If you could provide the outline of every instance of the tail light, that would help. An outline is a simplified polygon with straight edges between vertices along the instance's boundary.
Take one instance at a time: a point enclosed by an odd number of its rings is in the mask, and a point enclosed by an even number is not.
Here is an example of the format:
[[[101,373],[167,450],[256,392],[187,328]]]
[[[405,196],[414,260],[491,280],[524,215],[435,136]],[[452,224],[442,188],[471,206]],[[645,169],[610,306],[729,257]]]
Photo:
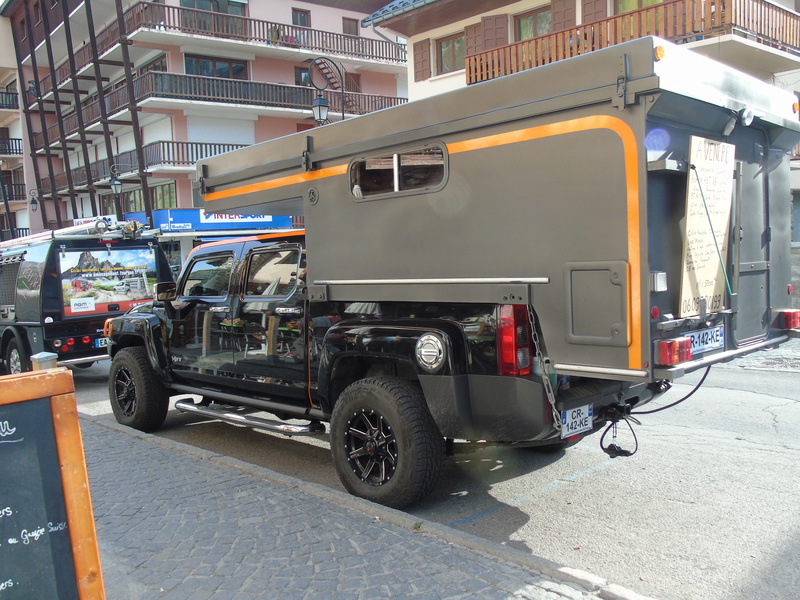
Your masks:
[[[501,305],[498,329],[498,355],[499,371],[501,375],[514,376],[524,376],[531,374],[532,356],[530,324],[528,316],[528,308],[524,305]]]
[[[788,309],[777,312],[777,327],[783,329],[795,329],[800,328],[800,309]]]
[[[661,340],[655,343],[655,356],[654,360],[657,365],[666,366],[673,365],[691,360],[691,338],[687,337],[679,337],[666,340]]]

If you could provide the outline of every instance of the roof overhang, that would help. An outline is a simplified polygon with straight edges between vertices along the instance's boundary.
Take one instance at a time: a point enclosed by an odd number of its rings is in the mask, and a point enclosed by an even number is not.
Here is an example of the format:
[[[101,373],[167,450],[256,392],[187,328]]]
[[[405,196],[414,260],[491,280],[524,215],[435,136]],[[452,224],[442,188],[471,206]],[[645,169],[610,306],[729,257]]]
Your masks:
[[[367,27],[374,25],[397,32],[407,38],[497,9],[509,4],[508,0],[471,0],[467,3],[463,0],[396,0],[362,20],[362,26]]]

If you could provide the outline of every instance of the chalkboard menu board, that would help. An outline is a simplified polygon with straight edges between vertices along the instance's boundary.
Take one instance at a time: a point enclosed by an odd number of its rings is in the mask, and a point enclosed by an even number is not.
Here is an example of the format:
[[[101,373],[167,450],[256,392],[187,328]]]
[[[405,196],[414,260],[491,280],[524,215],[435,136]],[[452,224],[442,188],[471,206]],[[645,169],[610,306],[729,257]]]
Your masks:
[[[0,405],[0,600],[21,599],[84,600],[104,597],[95,533],[71,374],[65,368],[0,378],[3,392]]]

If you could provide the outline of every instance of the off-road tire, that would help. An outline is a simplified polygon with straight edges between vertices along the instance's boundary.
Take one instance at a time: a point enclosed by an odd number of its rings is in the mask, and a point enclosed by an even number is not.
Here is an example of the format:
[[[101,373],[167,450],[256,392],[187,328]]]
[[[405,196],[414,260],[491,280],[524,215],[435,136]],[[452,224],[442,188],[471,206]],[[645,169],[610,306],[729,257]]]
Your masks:
[[[12,337],[7,346],[4,358],[8,374],[17,374],[29,371],[31,370],[30,360],[25,351],[21,348],[17,339]]]
[[[398,379],[386,378],[368,378],[353,383],[343,391],[334,408],[331,421],[331,449],[336,470],[343,485],[351,494],[394,508],[402,508],[419,501],[429,493],[438,479],[445,450],[444,440],[430,414],[418,384]]]
[[[170,395],[151,365],[145,347],[131,347],[120,350],[113,358],[109,376],[109,395],[113,412],[117,421],[121,424],[146,432],[154,431],[162,425],[168,412]]]

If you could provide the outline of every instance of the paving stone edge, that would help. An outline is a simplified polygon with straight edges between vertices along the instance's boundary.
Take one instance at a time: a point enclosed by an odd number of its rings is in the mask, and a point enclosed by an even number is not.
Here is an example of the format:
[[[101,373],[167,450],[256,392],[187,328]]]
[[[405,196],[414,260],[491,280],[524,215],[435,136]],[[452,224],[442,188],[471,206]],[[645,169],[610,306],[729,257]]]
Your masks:
[[[112,422],[104,421],[101,417],[80,413],[81,419],[163,448],[228,468],[232,468],[249,475],[289,489],[296,489],[305,493],[367,515],[375,519],[418,534],[432,536],[452,545],[467,549],[508,562],[563,583],[575,584],[605,600],[652,600],[619,585],[610,583],[604,578],[533,555],[430,521],[318,484],[300,480],[257,465],[168,439],[145,433]]]

